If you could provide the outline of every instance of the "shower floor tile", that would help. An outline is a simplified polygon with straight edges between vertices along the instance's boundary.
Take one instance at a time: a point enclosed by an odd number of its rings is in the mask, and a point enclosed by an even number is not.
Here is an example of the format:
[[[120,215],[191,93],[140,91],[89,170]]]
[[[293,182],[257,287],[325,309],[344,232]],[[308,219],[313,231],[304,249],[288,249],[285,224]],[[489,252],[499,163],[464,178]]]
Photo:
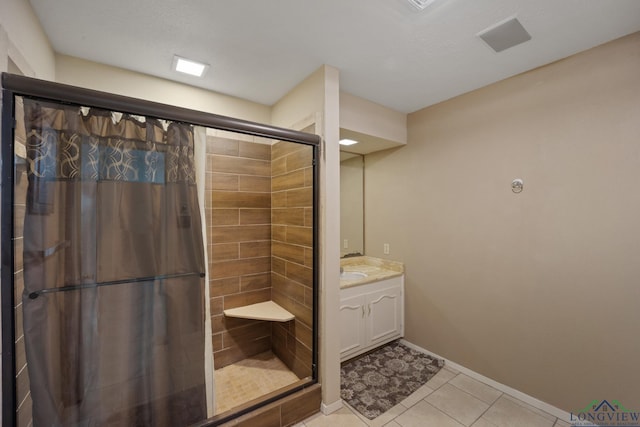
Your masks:
[[[268,351],[243,360],[214,371],[215,391],[215,414],[226,411],[251,400],[296,382],[300,379],[285,366],[283,362],[270,351]]]

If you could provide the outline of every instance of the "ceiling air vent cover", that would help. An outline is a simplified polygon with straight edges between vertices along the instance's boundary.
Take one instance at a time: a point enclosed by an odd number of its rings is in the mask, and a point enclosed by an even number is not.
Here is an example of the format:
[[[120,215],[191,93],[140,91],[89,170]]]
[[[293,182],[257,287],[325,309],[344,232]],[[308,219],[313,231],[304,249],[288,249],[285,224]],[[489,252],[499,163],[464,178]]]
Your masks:
[[[423,10],[436,1],[437,0],[406,0],[414,7],[419,10]]]
[[[478,36],[484,41],[496,52],[500,52],[517,45],[525,42],[531,39],[531,36],[517,19],[514,17],[493,26],[479,33]]]

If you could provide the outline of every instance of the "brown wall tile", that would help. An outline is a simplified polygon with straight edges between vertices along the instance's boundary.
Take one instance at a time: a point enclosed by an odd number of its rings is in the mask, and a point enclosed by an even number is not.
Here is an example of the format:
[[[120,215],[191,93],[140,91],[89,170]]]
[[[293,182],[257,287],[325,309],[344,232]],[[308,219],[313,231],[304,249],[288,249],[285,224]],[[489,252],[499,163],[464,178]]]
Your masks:
[[[286,274],[288,278],[300,284],[304,285],[308,287],[312,287],[313,281],[313,269],[294,263],[288,262],[286,266]]]
[[[275,273],[285,276],[286,272],[286,261],[280,258],[274,257],[272,257],[272,272]]]
[[[284,276],[274,273],[272,273],[271,283],[273,291],[281,293],[289,298],[299,301],[304,304],[304,286],[291,280]]]
[[[223,349],[222,338],[222,333],[214,333],[212,336],[212,343],[213,351],[216,352]]]
[[[313,345],[313,337],[311,328],[298,321],[294,321],[295,335],[298,340],[304,345],[308,348],[311,349]]]
[[[271,236],[270,226],[266,225],[256,225],[254,226],[245,226],[213,227],[211,235],[212,241],[219,243],[240,242],[244,242],[260,240],[269,240]]]
[[[218,173],[210,173],[211,177],[211,187],[206,189],[209,190],[234,191],[238,191],[239,187],[239,179],[238,175]]]
[[[211,213],[211,218],[212,224],[208,224],[209,226],[213,225],[217,226],[234,225],[239,225],[239,209],[208,209]]]
[[[239,243],[227,243],[225,244],[215,244],[210,246],[210,250],[209,257],[211,261],[215,262],[235,259],[239,258]]]
[[[214,280],[210,280],[210,296],[213,298],[218,297],[222,297],[226,295],[239,293],[240,289],[240,281],[239,277],[229,277],[229,278]]]
[[[280,191],[278,192],[272,192],[271,195],[271,204],[272,208],[281,207],[287,207],[287,192],[285,191]]]
[[[302,227],[288,226],[286,232],[286,242],[288,243],[310,247],[312,246],[313,240],[313,229],[310,227]]]
[[[287,161],[287,172],[292,171],[312,166],[312,157],[313,155],[311,147],[305,147],[290,154],[286,157]]]
[[[286,237],[287,227],[283,225],[272,225],[272,232],[271,236],[272,240],[284,242],[286,242]]]
[[[278,208],[276,209],[272,209],[272,223],[279,225],[284,225],[305,226],[305,213],[304,208],[286,208],[284,209]]]
[[[300,264],[304,264],[304,247],[274,241],[272,244],[272,255],[280,258]]]
[[[271,346],[271,342],[270,337],[264,337],[257,340],[247,343],[241,347],[230,347],[214,353],[214,369],[219,369],[223,367],[256,354],[258,354],[270,350]]]
[[[272,178],[268,177],[245,175],[238,176],[239,182],[238,190],[242,191],[261,192],[266,192],[270,193],[271,189],[271,179]]]
[[[223,298],[221,297],[211,297],[210,300],[210,307],[211,315],[217,315],[222,314],[223,306]]]
[[[241,276],[241,282],[240,284],[241,292],[253,291],[267,288],[271,288],[271,272],[253,275],[245,276]]]
[[[306,389],[299,395],[289,400],[285,400],[281,405],[282,427],[290,426],[318,412],[320,408],[321,400],[321,388],[319,384],[317,384]]]
[[[242,346],[251,343],[251,342],[263,337],[270,337],[271,333],[271,327],[270,322],[264,321],[256,324],[230,330],[222,333],[223,348],[227,348],[237,346]]]
[[[304,225],[308,227],[313,227],[313,208],[305,208],[304,211],[305,211],[304,216],[305,220],[304,221]]]
[[[237,192],[221,191],[211,191],[212,207],[215,208],[271,208],[271,195],[267,193]]]
[[[311,187],[313,184],[313,170],[312,168],[309,168],[305,169],[305,186],[307,187]]]
[[[240,276],[271,271],[271,257],[266,256],[259,258],[243,259],[227,261],[214,262],[209,272],[210,279],[216,279],[232,277],[238,278]]]
[[[281,407],[277,405],[275,406],[271,406],[267,409],[261,409],[256,411],[248,416],[244,416],[237,420],[237,423],[232,424],[235,427],[281,427]]]
[[[269,161],[249,159],[233,157],[229,157],[214,155],[212,158],[212,168],[217,172],[233,173],[247,175],[270,176],[271,170],[271,166]]]
[[[234,308],[257,303],[262,302],[269,301],[271,298],[271,292],[270,288],[265,290],[261,290],[249,292],[245,292],[237,294],[225,296],[224,301],[224,309]]]
[[[291,172],[285,174],[272,177],[272,191],[276,191],[287,190],[302,187],[304,187],[305,181],[305,177],[304,170],[299,170]]]
[[[271,257],[271,241],[267,240],[268,241],[262,241],[246,242],[240,243],[240,258],[248,258],[267,257]]]
[[[271,145],[265,144],[248,142],[244,141],[239,141],[239,157],[266,160],[271,161]]]
[[[272,161],[272,176],[282,175],[283,174],[287,172],[287,161],[286,157],[282,157]]]
[[[304,188],[289,190],[287,192],[287,207],[305,207],[312,206],[313,200],[313,192],[312,187],[304,187]]]
[[[244,209],[244,208],[240,210],[240,225],[247,225],[270,224],[271,222],[271,209]]]
[[[298,144],[284,141],[280,141],[279,143],[273,144],[271,149],[272,151],[272,160],[274,160],[299,150],[304,149],[305,146]]]

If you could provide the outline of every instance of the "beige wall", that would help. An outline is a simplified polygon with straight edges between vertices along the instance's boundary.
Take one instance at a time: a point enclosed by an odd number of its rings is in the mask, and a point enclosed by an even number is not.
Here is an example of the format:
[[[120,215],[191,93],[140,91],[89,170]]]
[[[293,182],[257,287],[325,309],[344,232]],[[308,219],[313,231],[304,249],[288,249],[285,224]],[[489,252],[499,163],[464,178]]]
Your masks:
[[[368,135],[372,135],[376,137],[402,144],[406,144],[407,140],[407,115],[367,100],[345,92],[340,92],[340,127]]]
[[[54,53],[46,36],[36,16],[27,0],[1,0],[0,5],[0,71],[7,71],[7,58],[10,57],[24,75],[52,81],[55,76],[55,62]]]
[[[618,399],[626,408],[640,409],[640,389],[638,382],[640,275],[640,192],[635,188],[640,179],[640,32],[409,115],[409,140],[406,147],[370,155],[366,159],[366,254],[382,257],[382,243],[390,243],[390,258],[406,261],[406,339],[493,379],[567,411],[576,411],[595,399]],[[512,194],[510,184],[515,177],[524,179],[524,192]]]
[[[143,99],[211,113],[234,117],[264,123],[270,123],[270,107],[176,82],[73,57],[57,54],[56,59],[56,82]]]

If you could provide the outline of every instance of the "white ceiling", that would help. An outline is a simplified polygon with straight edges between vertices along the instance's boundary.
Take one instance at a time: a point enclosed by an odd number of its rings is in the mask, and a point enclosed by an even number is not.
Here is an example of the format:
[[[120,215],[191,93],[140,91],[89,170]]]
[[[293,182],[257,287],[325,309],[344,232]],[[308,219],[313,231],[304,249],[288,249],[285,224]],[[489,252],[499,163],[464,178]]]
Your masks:
[[[325,63],[340,69],[340,89],[402,112],[411,112],[628,34],[640,30],[640,0],[440,0],[420,13],[404,0],[35,0],[30,1],[56,52],[190,84],[268,105],[273,104],[304,78]],[[475,35],[481,31],[515,15],[532,36],[532,40],[497,54]],[[208,63],[211,67],[203,80],[186,76],[170,70],[174,54]]]

